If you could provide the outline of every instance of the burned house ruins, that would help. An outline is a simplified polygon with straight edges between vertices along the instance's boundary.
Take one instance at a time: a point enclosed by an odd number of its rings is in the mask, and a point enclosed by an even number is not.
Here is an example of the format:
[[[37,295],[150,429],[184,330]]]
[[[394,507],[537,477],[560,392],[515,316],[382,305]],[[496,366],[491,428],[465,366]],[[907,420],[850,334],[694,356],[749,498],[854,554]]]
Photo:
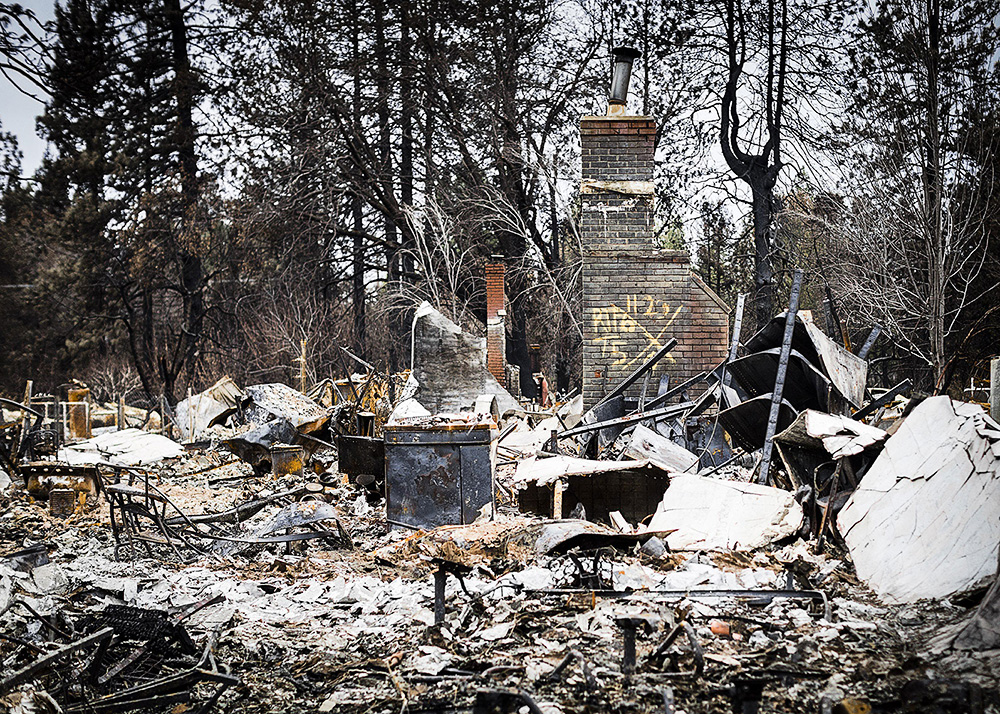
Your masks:
[[[520,398],[506,357],[505,263],[485,264],[486,324],[475,334],[425,301],[411,313],[407,369],[392,373],[343,350],[342,372],[313,384],[239,384],[227,377],[173,405],[164,399],[152,408],[95,402],[81,384],[66,392],[0,398],[0,712],[437,712],[582,714],[586,712],[821,712],[998,712],[1000,671],[1000,426],[980,404],[912,394],[907,383],[879,388],[870,380],[866,344],[855,353],[798,306],[798,280],[787,309],[752,334],[742,334],[744,299],[730,307],[693,273],[687,253],[663,248],[654,223],[655,119],[626,114],[620,75],[610,113],[581,119],[583,282],[583,365],[580,391]]]

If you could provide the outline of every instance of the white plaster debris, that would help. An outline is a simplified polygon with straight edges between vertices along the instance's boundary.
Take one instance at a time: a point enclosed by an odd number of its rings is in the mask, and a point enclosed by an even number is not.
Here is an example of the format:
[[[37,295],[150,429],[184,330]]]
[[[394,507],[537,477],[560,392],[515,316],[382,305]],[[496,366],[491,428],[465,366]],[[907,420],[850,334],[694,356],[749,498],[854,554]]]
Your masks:
[[[965,589],[996,572],[1000,527],[1000,428],[978,405],[956,402],[943,396],[930,398],[918,405],[891,438],[838,516],[838,527],[847,542],[858,576],[888,602],[908,603],[924,598],[944,598]]]
[[[698,461],[698,457],[687,449],[676,444],[667,438],[639,423],[635,428],[625,454],[630,457],[637,459],[647,459],[651,462],[670,472],[684,472],[690,470]]]
[[[833,415],[813,410],[805,410],[788,429],[776,438],[781,438],[794,433],[804,431],[805,435],[820,442],[825,450],[835,459],[855,455],[887,438],[887,433],[881,429],[841,415]]]
[[[97,464],[102,463],[123,466],[138,466],[155,464],[169,458],[177,458],[184,454],[184,447],[165,436],[132,428],[116,431],[106,432],[90,439],[65,446],[59,450],[59,459],[73,465]]]
[[[671,549],[708,549],[750,550],[793,534],[801,525],[803,513],[793,494],[782,489],[754,484],[726,481],[686,474],[675,474],[645,531],[677,531],[667,536],[666,541]]]

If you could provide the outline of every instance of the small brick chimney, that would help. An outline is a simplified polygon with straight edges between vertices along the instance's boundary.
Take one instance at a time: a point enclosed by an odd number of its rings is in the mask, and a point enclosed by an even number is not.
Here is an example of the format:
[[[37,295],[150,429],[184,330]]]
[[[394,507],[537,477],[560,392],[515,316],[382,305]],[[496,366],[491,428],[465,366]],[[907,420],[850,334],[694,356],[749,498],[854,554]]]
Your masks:
[[[506,347],[505,330],[505,266],[501,256],[492,256],[485,266],[487,315],[487,352],[486,363],[487,369],[503,387],[507,385],[505,351]]]

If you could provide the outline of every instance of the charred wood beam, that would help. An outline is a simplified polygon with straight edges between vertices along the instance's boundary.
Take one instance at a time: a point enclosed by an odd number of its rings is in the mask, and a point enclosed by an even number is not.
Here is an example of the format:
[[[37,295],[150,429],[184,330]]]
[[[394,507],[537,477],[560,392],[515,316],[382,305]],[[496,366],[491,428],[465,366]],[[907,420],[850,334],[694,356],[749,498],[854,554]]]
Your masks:
[[[677,345],[677,339],[671,338],[651,357],[628,376],[611,392],[603,397],[593,409],[594,409],[624,394],[627,389],[654,366],[669,352]]]
[[[4,694],[10,691],[15,687],[45,673],[53,664],[73,653],[109,639],[113,634],[113,628],[105,627],[92,635],[62,647],[38,659],[7,677],[0,684],[0,694]]]
[[[852,416],[854,420],[860,420],[865,418],[875,412],[879,408],[888,404],[898,396],[903,393],[911,389],[912,383],[910,379],[905,379],[900,383],[891,388],[884,394],[868,403]]]

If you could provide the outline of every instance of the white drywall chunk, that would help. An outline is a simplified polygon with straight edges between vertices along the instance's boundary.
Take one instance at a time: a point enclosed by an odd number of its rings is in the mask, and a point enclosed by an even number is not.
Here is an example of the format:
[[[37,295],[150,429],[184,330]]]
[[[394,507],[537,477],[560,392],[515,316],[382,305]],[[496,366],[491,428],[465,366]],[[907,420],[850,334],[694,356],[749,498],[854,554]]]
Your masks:
[[[709,549],[750,550],[793,534],[801,525],[803,513],[791,492],[778,488],[748,483],[727,481],[687,474],[671,475],[669,486],[646,530],[651,531],[677,530],[666,538],[671,549]]]

